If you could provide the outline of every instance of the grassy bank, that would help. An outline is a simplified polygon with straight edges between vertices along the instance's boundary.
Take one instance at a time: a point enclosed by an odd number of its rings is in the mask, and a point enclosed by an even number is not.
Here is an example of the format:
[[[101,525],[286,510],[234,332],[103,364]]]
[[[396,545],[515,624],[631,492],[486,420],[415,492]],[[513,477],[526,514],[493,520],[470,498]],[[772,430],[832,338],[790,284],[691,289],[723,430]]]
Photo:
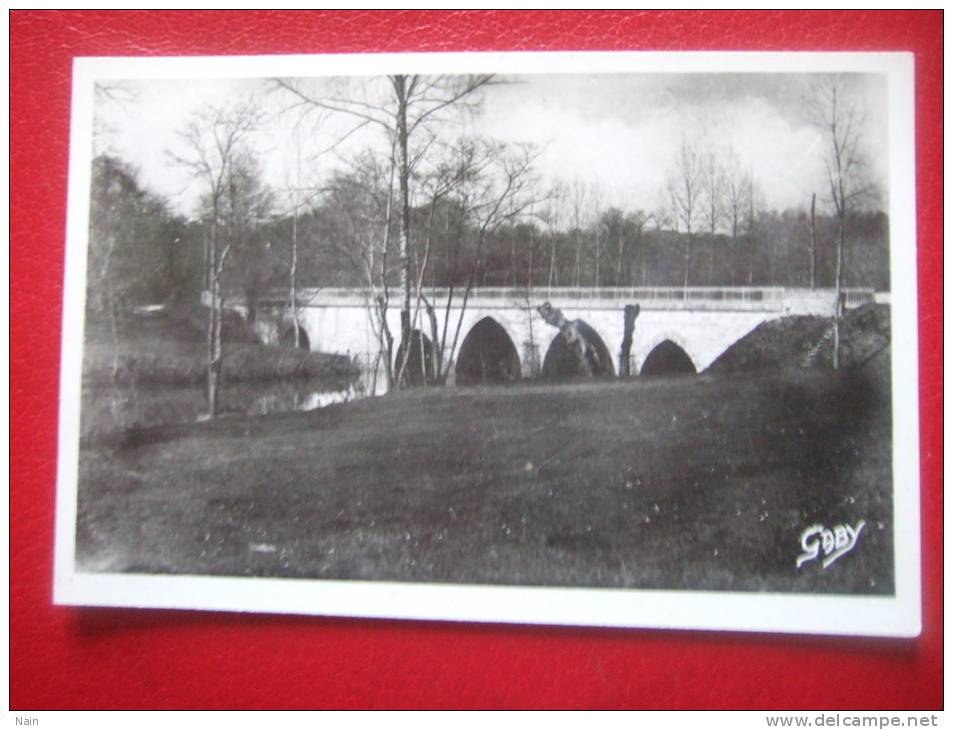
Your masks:
[[[885,593],[893,590],[888,349],[860,370],[657,379],[485,388],[424,390],[299,413],[152,429],[121,449],[84,449],[81,454],[77,559],[83,570],[659,588]],[[813,524],[855,523],[867,522],[856,549],[824,570],[817,560],[795,568],[801,531]]]
[[[832,369],[833,337],[833,323],[830,317],[803,315],[785,317],[766,321],[731,346],[710,365],[707,373],[728,373],[748,371],[806,368]],[[890,306],[881,304],[867,304],[847,311],[840,322],[840,362],[842,367],[860,367],[890,344]]]

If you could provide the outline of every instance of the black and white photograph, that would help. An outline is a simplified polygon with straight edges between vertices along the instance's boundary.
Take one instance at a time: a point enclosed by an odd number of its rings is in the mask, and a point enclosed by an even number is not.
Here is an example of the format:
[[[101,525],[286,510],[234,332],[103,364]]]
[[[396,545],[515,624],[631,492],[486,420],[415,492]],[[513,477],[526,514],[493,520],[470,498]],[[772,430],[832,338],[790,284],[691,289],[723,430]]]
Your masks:
[[[213,609],[395,618],[906,636],[919,633],[919,490],[912,60],[904,54],[471,53],[295,57],[78,59],[74,68],[57,513],[55,600],[65,604]]]

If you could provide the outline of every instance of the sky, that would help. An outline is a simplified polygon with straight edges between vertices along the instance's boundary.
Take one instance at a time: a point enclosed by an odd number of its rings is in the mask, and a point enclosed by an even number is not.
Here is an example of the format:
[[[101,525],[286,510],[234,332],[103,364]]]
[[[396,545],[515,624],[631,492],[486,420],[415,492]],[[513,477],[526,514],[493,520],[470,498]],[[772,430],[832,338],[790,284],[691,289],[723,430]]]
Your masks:
[[[580,180],[598,188],[602,205],[654,211],[667,202],[666,186],[683,136],[706,149],[733,150],[744,169],[752,172],[767,208],[807,208],[813,191],[822,199],[825,190],[823,160],[825,137],[808,119],[804,106],[811,78],[808,74],[709,74],[658,73],[652,74],[579,74],[502,76],[480,92],[478,110],[441,130],[441,135],[477,134],[508,142],[536,144],[542,151],[535,166],[544,184]],[[288,96],[261,79],[187,80],[125,80],[119,100],[97,95],[95,150],[114,153],[137,168],[143,185],[168,198],[176,211],[188,215],[195,209],[199,190],[184,170],[170,162],[170,155],[184,152],[177,132],[204,106],[251,98],[266,118],[252,142],[262,161],[265,180],[275,187],[287,187],[295,178],[295,128],[299,118]],[[298,127],[305,183],[316,184],[360,149],[385,145],[382,133],[368,126],[334,146],[355,125],[351,117],[330,114],[315,128],[313,117]],[[864,146],[872,153],[887,147],[885,78],[872,74],[850,76],[851,93],[865,113]],[[870,154],[872,175],[886,189],[886,156]],[[373,90],[377,81],[359,78],[332,82]],[[317,93],[328,81],[308,80]]]

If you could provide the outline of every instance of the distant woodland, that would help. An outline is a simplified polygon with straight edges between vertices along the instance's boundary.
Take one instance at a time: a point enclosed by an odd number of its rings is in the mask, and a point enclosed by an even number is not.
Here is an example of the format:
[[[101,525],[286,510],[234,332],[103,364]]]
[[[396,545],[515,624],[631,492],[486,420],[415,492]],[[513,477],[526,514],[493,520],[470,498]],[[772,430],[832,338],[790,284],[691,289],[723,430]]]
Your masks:
[[[635,209],[577,210],[572,200],[555,199],[530,219],[506,222],[485,236],[483,255],[475,262],[475,243],[479,233],[454,199],[412,209],[412,251],[430,250],[425,286],[463,286],[476,264],[476,285],[500,287],[594,286],[683,286],[689,235],[676,229],[670,218]],[[195,300],[205,286],[206,223],[173,214],[167,201],[149,191],[133,169],[115,157],[101,156],[94,162],[90,232],[90,283],[108,270],[123,301],[129,306],[173,300]],[[368,182],[356,175],[341,175],[325,195],[294,216],[280,210],[275,197],[263,189],[252,191],[259,207],[223,272],[225,288],[252,297],[287,288],[293,233],[297,238],[296,280],[299,287],[365,286],[365,237],[384,233],[370,229],[383,214],[387,194],[362,187]],[[693,286],[774,286],[811,287],[811,219],[808,209],[795,210],[759,210],[737,231],[693,232],[689,284]],[[889,290],[889,220],[881,210],[852,213],[845,249],[845,286]],[[833,287],[837,217],[815,213],[815,287]],[[399,286],[399,259],[394,256],[384,263],[388,285]],[[105,289],[92,285],[89,294],[90,307],[101,306]],[[397,239],[396,220],[389,235]]]

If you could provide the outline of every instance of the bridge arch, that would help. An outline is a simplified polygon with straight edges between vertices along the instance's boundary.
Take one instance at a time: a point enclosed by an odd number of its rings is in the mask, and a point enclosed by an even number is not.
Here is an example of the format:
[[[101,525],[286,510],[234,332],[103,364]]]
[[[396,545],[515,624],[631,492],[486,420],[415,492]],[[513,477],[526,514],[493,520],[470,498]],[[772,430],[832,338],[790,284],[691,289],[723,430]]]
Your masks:
[[[562,335],[557,335],[552,341],[545,355],[540,376],[545,379],[553,379],[590,376],[583,367],[572,347]],[[592,377],[611,376],[615,374],[612,356],[603,339],[594,328],[583,320],[574,320],[577,328],[587,344],[588,363]]]
[[[520,358],[516,347],[506,329],[493,317],[485,316],[473,325],[464,339],[456,359],[455,376],[457,384],[464,385],[480,383],[497,383],[510,382],[519,378],[521,371]]]
[[[402,386],[418,386],[434,381],[434,349],[431,340],[417,328],[411,331],[409,352],[402,379]],[[399,375],[400,366],[403,361],[406,343],[401,342],[395,353],[394,368],[394,375],[396,379]]]
[[[280,344],[289,347],[295,347],[295,325],[291,325],[284,328],[280,337]],[[304,350],[311,350],[310,339],[304,327],[298,325],[298,348]]]
[[[696,374],[698,370],[696,360],[692,358],[687,349],[677,340],[681,338],[661,337],[649,350],[642,362],[639,374],[647,376],[654,375],[679,374]]]
[[[682,290],[607,290],[555,289],[546,291],[547,298],[570,318],[580,317],[599,334],[608,351],[613,368],[617,367],[622,337],[622,303],[629,301],[653,301],[652,306],[643,306],[636,324],[630,359],[630,373],[639,373],[652,350],[668,338],[685,352],[698,372],[702,372],[729,346],[767,320],[796,313],[828,316],[833,309],[833,292],[827,291],[726,289],[724,297],[713,298],[703,290],[700,297]],[[462,317],[459,344],[442,355],[447,366],[456,362],[464,336],[480,319],[491,317],[504,328],[517,349],[524,377],[539,377],[545,357],[559,331],[542,322],[528,298],[511,290],[486,290],[475,288],[466,308],[462,309],[460,296],[449,302],[449,291],[432,292],[432,304],[438,311],[451,304],[450,322]],[[368,310],[370,292],[359,289],[329,289],[303,291],[298,317],[312,350],[362,357],[372,363],[379,349],[373,310]],[[263,304],[256,319],[256,332],[263,342],[279,343],[292,324],[286,305],[278,303],[263,317],[268,306]],[[386,314],[391,332],[395,334],[394,350],[398,349],[400,334],[399,310],[391,307]],[[229,296],[226,306],[244,314],[242,298]],[[437,358],[433,347],[434,370]],[[416,325],[429,334],[429,328]]]

